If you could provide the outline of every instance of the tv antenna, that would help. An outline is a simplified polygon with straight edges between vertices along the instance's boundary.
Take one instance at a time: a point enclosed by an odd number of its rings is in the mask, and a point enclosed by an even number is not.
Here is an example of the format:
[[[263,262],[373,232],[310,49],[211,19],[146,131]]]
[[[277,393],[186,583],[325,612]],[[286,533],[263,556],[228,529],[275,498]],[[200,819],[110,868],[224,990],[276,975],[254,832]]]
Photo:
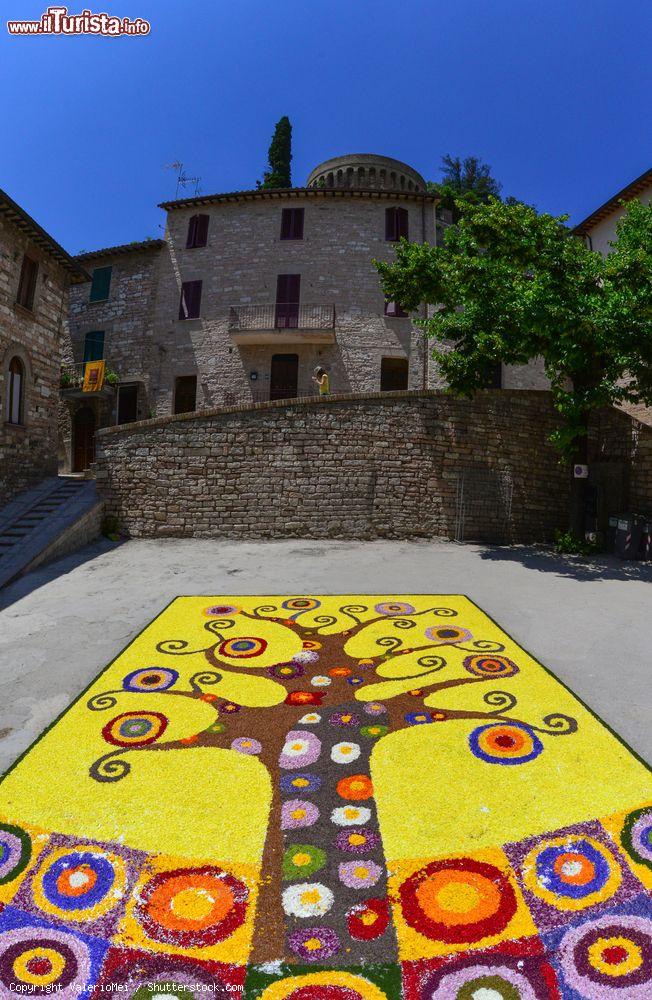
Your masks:
[[[191,177],[185,173],[183,163],[179,161],[174,161],[173,163],[166,165],[165,169],[174,169],[177,173],[177,181],[175,195],[175,199],[178,197],[180,188],[185,188],[193,184],[195,187],[194,192],[195,198],[200,192],[200,183],[201,178],[199,176]]]

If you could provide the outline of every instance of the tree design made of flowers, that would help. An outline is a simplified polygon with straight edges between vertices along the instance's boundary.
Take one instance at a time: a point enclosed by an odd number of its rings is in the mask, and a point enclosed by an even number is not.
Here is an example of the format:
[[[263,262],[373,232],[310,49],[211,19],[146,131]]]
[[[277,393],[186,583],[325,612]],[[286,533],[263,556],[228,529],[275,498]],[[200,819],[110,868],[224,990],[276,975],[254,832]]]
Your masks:
[[[198,646],[177,635],[157,644],[162,663],[132,671],[123,678],[122,688],[97,694],[88,701],[88,709],[101,714],[117,708],[122,693],[143,693],[143,710],[113,713],[101,732],[110,748],[91,765],[90,776],[99,783],[126,780],[140,753],[182,751],[198,747],[213,747],[258,756],[272,775],[273,799],[263,863],[252,961],[273,962],[285,956],[296,962],[336,963],[345,944],[348,964],[388,960],[397,952],[386,888],[386,872],[370,774],[370,753],[376,741],[409,726],[470,720],[465,751],[490,764],[518,765],[542,754],[546,738],[570,734],[578,729],[575,719],[554,711],[537,720],[521,718],[517,697],[502,685],[519,673],[519,665],[506,656],[503,643],[471,634],[452,607],[433,606],[421,611],[404,601],[387,599],[375,604],[344,603],[335,614],[323,614],[315,597],[295,597],[247,609],[231,604],[217,604],[204,609],[206,642]],[[171,701],[160,711],[156,696],[163,695],[204,701],[215,713],[211,724],[183,739],[166,739]],[[447,708],[442,692],[459,688],[482,691],[481,707]],[[236,700],[220,696],[220,684],[234,675],[245,677],[250,696]],[[256,670],[256,662],[277,640],[280,650],[296,649],[266,668]],[[184,681],[179,666],[188,655],[204,657],[206,665]],[[263,621],[267,638],[257,634]]]

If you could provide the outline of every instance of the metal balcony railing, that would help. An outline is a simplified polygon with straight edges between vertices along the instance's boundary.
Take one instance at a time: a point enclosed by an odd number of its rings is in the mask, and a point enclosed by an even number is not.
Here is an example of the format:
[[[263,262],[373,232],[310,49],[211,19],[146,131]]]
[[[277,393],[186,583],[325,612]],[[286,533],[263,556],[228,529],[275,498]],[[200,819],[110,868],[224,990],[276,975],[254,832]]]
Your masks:
[[[280,303],[231,306],[229,312],[229,330],[234,331],[252,331],[293,329],[302,330],[329,330],[335,327],[335,308],[334,304]]]
[[[62,364],[60,376],[60,387],[61,391],[72,390],[81,390],[83,386],[86,365],[86,361],[80,363],[66,364]],[[114,387],[118,384],[119,378],[110,361],[105,359],[105,370],[104,387]]]

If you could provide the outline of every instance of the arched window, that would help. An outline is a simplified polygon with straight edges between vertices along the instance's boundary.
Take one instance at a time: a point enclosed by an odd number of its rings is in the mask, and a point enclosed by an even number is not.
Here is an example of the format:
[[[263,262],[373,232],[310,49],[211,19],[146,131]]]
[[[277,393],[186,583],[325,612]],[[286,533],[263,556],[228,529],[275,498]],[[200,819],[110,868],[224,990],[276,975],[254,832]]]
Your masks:
[[[24,364],[17,355],[10,360],[7,375],[7,408],[6,419],[9,424],[22,424],[24,420],[24,401],[25,369]]]

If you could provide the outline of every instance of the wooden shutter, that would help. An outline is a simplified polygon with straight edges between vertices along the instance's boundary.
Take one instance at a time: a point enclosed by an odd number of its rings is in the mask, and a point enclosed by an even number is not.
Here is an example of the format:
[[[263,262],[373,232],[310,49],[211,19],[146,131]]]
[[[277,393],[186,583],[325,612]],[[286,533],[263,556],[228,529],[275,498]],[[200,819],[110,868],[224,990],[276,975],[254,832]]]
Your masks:
[[[407,209],[401,207],[396,209],[396,215],[397,223],[396,228],[397,234],[396,239],[409,238],[409,215]]]
[[[387,208],[385,212],[385,237],[386,241],[397,241],[397,234],[396,208]]]
[[[200,312],[202,285],[202,280],[183,282],[180,299],[179,318],[181,320],[196,318],[200,317]]]
[[[91,331],[85,334],[84,353],[84,362],[103,360],[104,356],[104,341],[105,335],[104,331]]]
[[[177,377],[175,384],[174,413],[177,414],[196,411],[197,376],[192,376],[183,376]]]
[[[287,208],[282,210],[281,229],[280,239],[285,240],[299,240],[303,239],[304,218],[304,208]]]
[[[300,294],[300,284],[301,276],[297,274],[280,274],[277,279],[276,313],[275,326],[281,328],[294,328],[298,327]]]
[[[112,275],[112,266],[98,267],[93,270],[89,301],[93,302],[107,300],[109,296],[110,287]]]
[[[191,217],[189,221],[186,248],[192,248],[203,247],[207,245],[207,241],[209,221],[209,216],[205,214],[199,214]]]
[[[24,255],[22,264],[17,297],[17,303],[29,310],[33,308],[38,270],[38,263],[34,260],[26,255]]]

